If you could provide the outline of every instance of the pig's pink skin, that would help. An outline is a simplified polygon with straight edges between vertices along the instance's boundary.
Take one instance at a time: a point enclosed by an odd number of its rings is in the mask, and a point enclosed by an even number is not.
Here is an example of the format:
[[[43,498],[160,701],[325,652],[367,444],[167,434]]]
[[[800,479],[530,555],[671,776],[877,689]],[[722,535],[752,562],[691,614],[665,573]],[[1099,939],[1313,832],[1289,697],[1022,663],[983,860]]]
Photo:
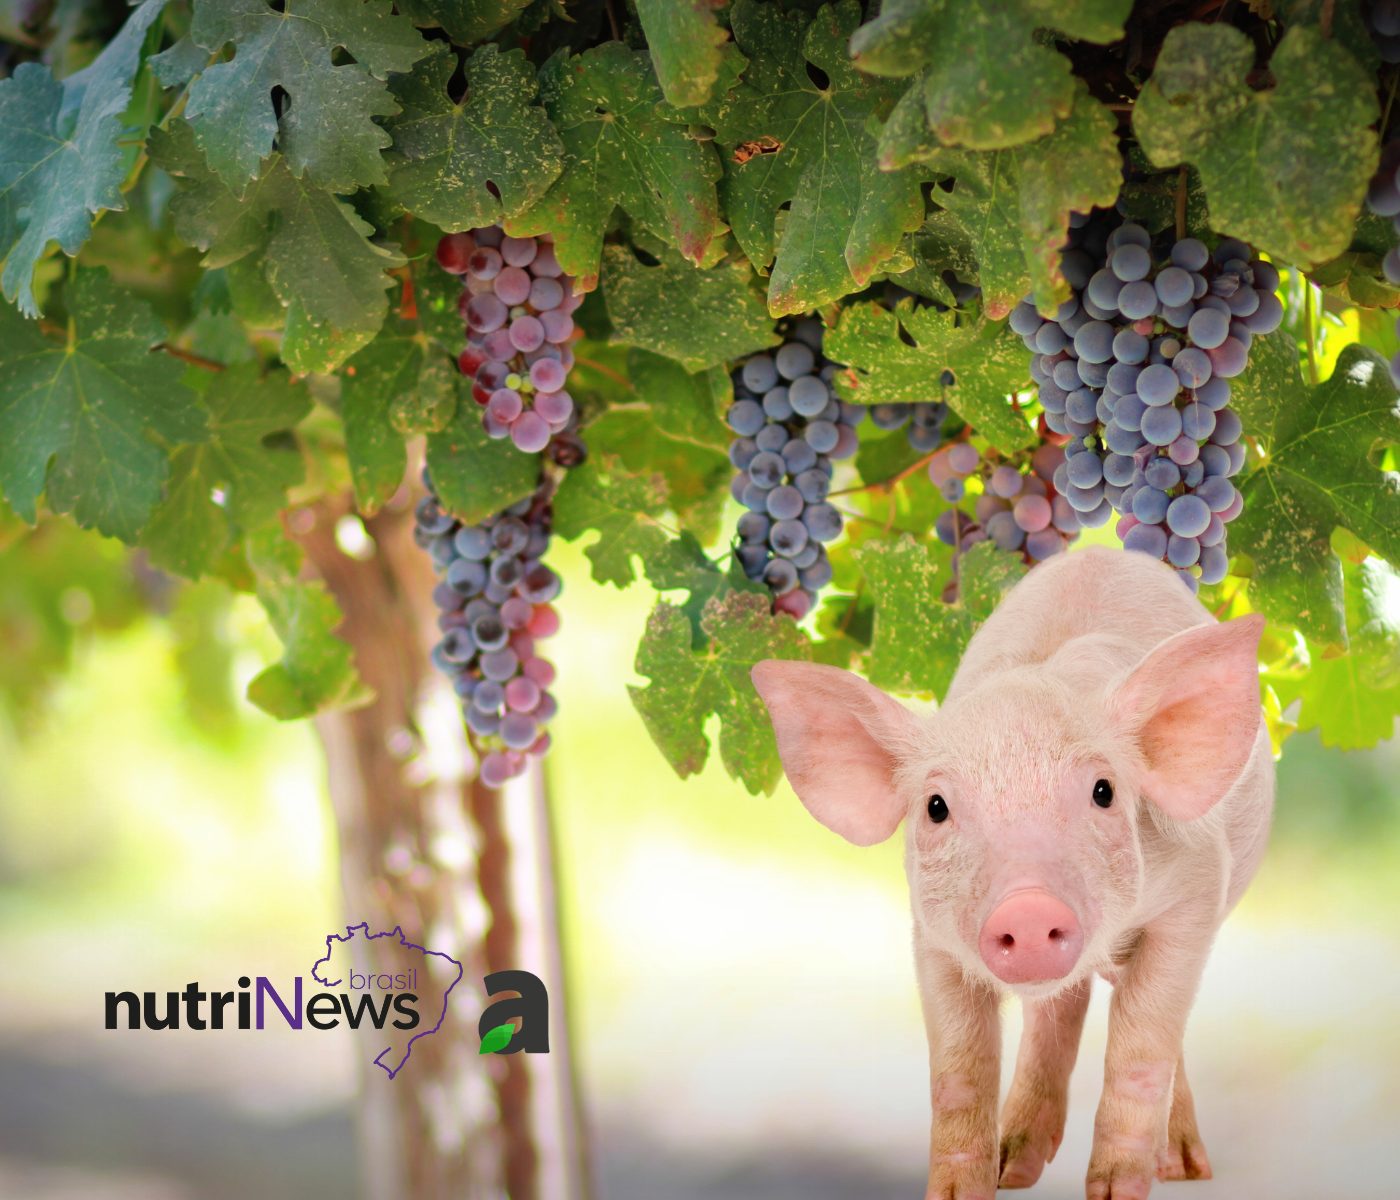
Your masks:
[[[1255,654],[1262,620],[1250,618],[1219,625],[1165,565],[1133,552],[1088,548],[1045,561],[1016,586],[971,641],[939,713],[918,717],[853,675],[807,663],[759,663],[753,676],[773,718],[784,765],[798,795],[818,819],[860,845],[884,840],[904,818],[918,970],[930,1040],[934,1095],[945,1099],[935,1113],[928,1196],[979,1197],[997,1185],[1027,1186],[1053,1155],[1063,1126],[1064,1091],[1092,975],[1116,980],[1105,1079],[1087,1185],[1090,1200],[1129,1200],[1146,1195],[1154,1177],[1197,1177],[1210,1173],[1185,1087],[1172,1097],[1185,1022],[1214,934],[1258,867],[1267,838],[1273,795],[1273,762],[1259,714]],[[1013,986],[1028,1006],[1027,1030],[998,1145],[995,1110],[1000,1042],[996,998],[1006,988],[983,960],[978,938],[989,914],[1011,893],[1033,888],[1048,892],[1075,912],[1084,941],[1077,963],[1061,978]],[[936,791],[947,801],[950,819],[935,825],[927,815],[928,796]],[[1111,781],[1115,799],[1106,811],[1091,802],[1096,779]],[[970,1088],[980,1099],[949,1111],[945,1100]]]

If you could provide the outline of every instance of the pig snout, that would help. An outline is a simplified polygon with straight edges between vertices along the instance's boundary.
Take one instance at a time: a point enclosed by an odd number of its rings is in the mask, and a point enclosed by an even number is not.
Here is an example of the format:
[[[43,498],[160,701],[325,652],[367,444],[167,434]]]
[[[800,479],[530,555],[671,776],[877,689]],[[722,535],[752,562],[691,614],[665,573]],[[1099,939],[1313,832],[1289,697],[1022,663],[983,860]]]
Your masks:
[[[1037,887],[1019,889],[1003,897],[986,919],[979,936],[979,951],[984,962],[997,978],[1008,984],[1028,984],[1062,979],[1072,970],[1083,948],[1084,937],[1077,916],[1065,903],[1046,889]]]

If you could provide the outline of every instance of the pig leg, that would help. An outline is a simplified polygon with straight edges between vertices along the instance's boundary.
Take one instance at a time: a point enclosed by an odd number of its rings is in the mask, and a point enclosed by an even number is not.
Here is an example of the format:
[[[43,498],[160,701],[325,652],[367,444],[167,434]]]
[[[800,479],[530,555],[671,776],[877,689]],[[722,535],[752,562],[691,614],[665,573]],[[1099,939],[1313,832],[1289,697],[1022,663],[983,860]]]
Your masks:
[[[1167,1139],[1165,1150],[1158,1155],[1157,1178],[1163,1180],[1211,1179],[1212,1171],[1197,1125],[1193,1101],[1184,1069],[1184,1060],[1179,1058],[1177,1063],[1167,1127]]]
[[[996,1109],[1000,1074],[1000,1027],[997,992],[966,980],[960,965],[944,954],[927,951],[920,953],[917,965],[930,1052],[932,1119],[929,1178],[926,1200],[995,1200],[998,1166]]]
[[[1067,1111],[1069,1079],[1074,1065],[1090,996],[1092,978],[1088,978],[1048,1000],[1028,1001],[1024,1007],[1024,1024],[1013,1082],[1002,1115],[1000,1188],[1030,1187],[1038,1180],[1047,1162],[1053,1159],[1062,1139]]]
[[[1086,1189],[1087,1200],[1145,1200],[1156,1173],[1157,1156],[1167,1129],[1171,1100],[1173,1072],[1180,1057],[1186,1019],[1204,967],[1215,923],[1214,914],[1179,912],[1145,929],[1132,958],[1123,966],[1111,1006],[1104,1090],[1097,1115]]]

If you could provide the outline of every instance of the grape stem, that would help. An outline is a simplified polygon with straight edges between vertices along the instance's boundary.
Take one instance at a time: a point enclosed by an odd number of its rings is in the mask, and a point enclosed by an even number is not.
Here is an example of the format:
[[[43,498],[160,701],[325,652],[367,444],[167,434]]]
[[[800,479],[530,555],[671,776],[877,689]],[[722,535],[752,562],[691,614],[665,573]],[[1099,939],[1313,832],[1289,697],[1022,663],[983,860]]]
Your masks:
[[[162,351],[172,357],[198,367],[215,372],[220,372],[226,369],[226,365],[217,361],[186,350],[167,342],[160,342],[153,349]]]
[[[633,385],[625,376],[602,363],[590,358],[579,356],[575,356],[575,363],[595,371],[614,382],[626,387],[632,391]]]
[[[923,456],[888,478],[831,492],[828,498],[870,491],[880,491],[889,492],[902,481],[926,466],[942,447],[939,447]]]
[[[858,582],[855,590],[851,597],[846,611],[838,625],[837,632],[843,634],[847,632],[855,614],[865,586],[864,576]]]
[[[1188,174],[1186,166],[1182,165],[1179,170],[1179,174],[1175,199],[1175,224],[1176,236],[1178,240],[1184,239],[1186,235],[1187,195]]]
[[[1309,379],[1311,386],[1316,387],[1319,382],[1319,370],[1316,349],[1316,333],[1313,309],[1313,284],[1303,276],[1302,280],[1303,290],[1304,324]]]
[[[844,516],[852,520],[861,521],[880,526],[886,532],[892,532],[906,534],[916,538],[923,536],[919,532],[889,523],[855,510],[849,509],[835,505],[831,505]]]

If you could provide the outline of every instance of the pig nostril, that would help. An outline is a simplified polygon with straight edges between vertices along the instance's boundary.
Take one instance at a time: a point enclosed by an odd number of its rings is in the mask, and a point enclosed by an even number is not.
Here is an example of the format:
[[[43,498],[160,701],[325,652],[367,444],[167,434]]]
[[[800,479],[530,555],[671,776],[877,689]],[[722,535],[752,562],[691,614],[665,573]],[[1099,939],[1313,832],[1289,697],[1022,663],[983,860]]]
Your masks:
[[[1065,935],[1059,928],[1052,928],[1049,933],[1049,939],[1052,941],[1059,941],[1063,939]]]
[[[1001,946],[1008,949],[1014,946],[1015,940],[1013,936],[1009,933],[1003,935],[999,940]]]

